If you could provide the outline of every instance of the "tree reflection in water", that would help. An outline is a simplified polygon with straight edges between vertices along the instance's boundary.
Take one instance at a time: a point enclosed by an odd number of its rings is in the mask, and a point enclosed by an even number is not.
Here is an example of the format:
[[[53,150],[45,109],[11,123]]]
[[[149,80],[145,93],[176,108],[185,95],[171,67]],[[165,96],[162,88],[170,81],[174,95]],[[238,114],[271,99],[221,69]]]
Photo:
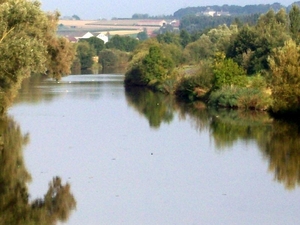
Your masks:
[[[300,184],[300,131],[299,124],[289,123],[283,121],[273,120],[267,113],[250,111],[228,110],[204,109],[196,109],[193,107],[180,107],[182,115],[187,114],[192,118],[192,123],[199,125],[198,130],[203,130],[203,127],[208,128],[210,133],[218,150],[223,150],[231,146],[240,140],[247,142],[248,141],[255,141],[262,153],[269,162],[269,170],[274,173],[275,180],[284,184],[287,189],[293,189]]]
[[[275,180],[284,184],[287,189],[293,189],[300,184],[300,130],[299,125],[276,120],[271,118],[266,112],[233,110],[219,110],[212,108],[206,108],[203,103],[187,103],[176,101],[169,97],[155,93],[149,90],[135,89],[126,89],[126,95],[128,103],[147,118],[151,127],[159,128],[161,122],[172,122],[174,111],[179,113],[180,118],[185,119],[189,118],[193,127],[200,132],[204,131],[208,131],[212,137],[216,147],[220,151],[227,149],[239,141],[247,142],[252,141],[256,142],[261,152],[269,162],[269,170],[274,173]]]
[[[0,120],[0,132],[1,136],[0,143],[0,224],[8,224],[21,225],[34,224],[43,225],[56,224],[57,221],[66,221],[68,218],[71,212],[76,206],[76,202],[70,191],[70,185],[68,184],[62,185],[61,179],[58,177],[53,178],[49,185],[49,189],[43,198],[30,201],[27,185],[31,180],[30,174],[28,173],[24,164],[22,148],[29,142],[29,134],[22,135],[20,128],[12,118],[5,117]]]
[[[266,143],[261,148],[265,156],[267,156],[269,163],[269,169],[275,173],[275,179],[280,182],[284,183],[286,188],[290,189],[294,189],[298,185],[300,185],[300,138],[299,125],[297,124],[288,123],[281,121],[274,121],[273,126],[272,132],[265,138]]]
[[[126,98],[129,105],[133,106],[136,110],[147,118],[151,127],[155,128],[159,128],[162,122],[170,123],[173,119],[174,115],[173,114],[173,102],[171,96],[167,96],[161,93],[155,93],[149,89],[141,88],[133,87],[135,88],[127,87],[126,90]]]

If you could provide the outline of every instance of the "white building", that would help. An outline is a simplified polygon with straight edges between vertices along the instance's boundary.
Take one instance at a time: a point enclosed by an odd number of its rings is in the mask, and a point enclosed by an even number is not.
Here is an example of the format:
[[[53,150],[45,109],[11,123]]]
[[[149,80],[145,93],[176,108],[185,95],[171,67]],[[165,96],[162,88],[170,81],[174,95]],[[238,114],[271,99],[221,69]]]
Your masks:
[[[102,33],[99,33],[96,37],[104,41],[104,44],[108,42],[108,36]]]

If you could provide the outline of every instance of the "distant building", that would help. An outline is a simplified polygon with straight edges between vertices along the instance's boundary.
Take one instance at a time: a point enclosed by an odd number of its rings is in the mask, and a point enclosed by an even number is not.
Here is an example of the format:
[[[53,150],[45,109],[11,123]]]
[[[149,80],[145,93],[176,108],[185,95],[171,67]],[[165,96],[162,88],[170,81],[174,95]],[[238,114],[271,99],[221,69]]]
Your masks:
[[[210,9],[210,7],[209,7],[203,12],[198,13],[195,15],[199,16],[202,15],[215,17],[216,16],[230,16],[230,13],[229,12],[219,11],[215,11]]]
[[[216,11],[210,10],[209,6],[203,13],[203,15],[208,16],[212,16],[213,17],[215,15]]]
[[[179,27],[180,25],[180,21],[178,20],[174,20],[169,23],[174,27]]]
[[[100,32],[95,33],[87,32],[82,31],[84,32],[64,31],[58,31],[58,33],[57,34],[66,38],[71,42],[73,43],[77,43],[80,39],[87,39],[91,37],[96,37],[104,41],[104,43],[108,42],[108,36]]]
[[[108,42],[109,37],[106,35],[102,33],[99,33],[96,37],[104,41],[104,44]]]

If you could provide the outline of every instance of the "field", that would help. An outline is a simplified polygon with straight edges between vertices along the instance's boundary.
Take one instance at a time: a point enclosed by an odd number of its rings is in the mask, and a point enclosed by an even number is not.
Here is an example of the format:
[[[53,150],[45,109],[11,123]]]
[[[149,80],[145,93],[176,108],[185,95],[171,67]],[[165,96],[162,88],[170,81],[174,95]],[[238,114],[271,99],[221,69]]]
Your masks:
[[[104,32],[108,32],[113,35],[129,35],[136,34],[143,31],[146,28],[149,35],[155,30],[157,30],[166,22],[162,20],[60,20],[59,23],[60,26],[59,31],[90,31],[94,32],[99,31]]]

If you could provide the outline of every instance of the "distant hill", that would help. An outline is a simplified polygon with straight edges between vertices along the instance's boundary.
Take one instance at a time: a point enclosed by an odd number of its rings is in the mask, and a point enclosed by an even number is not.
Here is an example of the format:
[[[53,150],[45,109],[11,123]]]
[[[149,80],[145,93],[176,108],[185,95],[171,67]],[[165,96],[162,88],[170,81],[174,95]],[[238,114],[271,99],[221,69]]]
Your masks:
[[[257,14],[265,13],[272,8],[275,12],[276,11],[280,10],[281,8],[285,8],[288,10],[290,9],[292,5],[288,6],[289,7],[284,6],[279,3],[272,3],[274,4],[270,4],[248,5],[243,6],[231,5],[227,5],[219,6],[215,5],[211,6],[206,6],[192,7],[182,8],[178,10],[173,14],[176,19],[180,19],[185,16],[192,15],[204,15],[206,11],[207,12],[209,11],[222,12],[226,12],[227,15],[236,16],[244,15]],[[300,2],[296,2],[292,4],[296,4],[300,6]]]

